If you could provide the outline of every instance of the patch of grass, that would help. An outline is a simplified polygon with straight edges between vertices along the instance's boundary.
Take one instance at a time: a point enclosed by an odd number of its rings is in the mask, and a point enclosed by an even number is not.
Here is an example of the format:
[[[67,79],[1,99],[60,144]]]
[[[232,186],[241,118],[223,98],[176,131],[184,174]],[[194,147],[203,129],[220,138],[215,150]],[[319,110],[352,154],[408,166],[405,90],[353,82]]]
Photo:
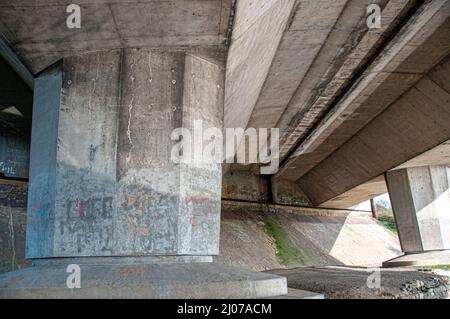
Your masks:
[[[378,221],[380,221],[383,225],[383,226],[391,231],[395,234],[398,235],[398,233],[395,221],[393,215],[388,213],[383,213],[378,216]]]
[[[272,220],[268,220],[265,224],[265,230],[267,234],[273,238],[276,246],[277,252],[277,257],[281,264],[288,266],[297,266],[306,264],[306,259],[304,255],[292,242],[284,230],[277,222]]]
[[[431,269],[435,269],[450,270],[450,264],[442,264],[444,265],[440,265],[424,266],[418,268]]]

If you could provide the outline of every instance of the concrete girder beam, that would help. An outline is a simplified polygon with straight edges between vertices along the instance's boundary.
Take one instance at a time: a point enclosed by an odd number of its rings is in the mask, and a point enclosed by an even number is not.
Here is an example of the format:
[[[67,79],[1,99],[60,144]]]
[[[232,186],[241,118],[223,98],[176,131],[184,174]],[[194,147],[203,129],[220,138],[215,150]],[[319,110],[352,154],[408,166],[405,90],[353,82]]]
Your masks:
[[[421,154],[447,141],[450,137],[450,107],[450,91],[448,87],[448,82],[441,81],[442,77],[448,78],[447,68],[450,61],[448,57],[413,87],[333,153],[298,180],[300,186],[315,205],[321,205],[334,198],[391,170]]]
[[[358,186],[320,205],[321,207],[330,208],[347,208],[388,192],[387,191],[384,175],[380,175],[372,180]],[[393,170],[421,166],[435,166],[450,165],[450,140],[447,141],[433,148],[394,168]]]
[[[420,7],[414,15],[406,22],[395,36],[361,74],[331,110],[308,136],[304,136],[303,141],[286,161],[280,170],[277,176],[298,180],[346,142],[350,138],[411,87],[450,52],[450,46],[448,41],[450,1],[439,1],[429,2]],[[398,7],[396,12],[400,15],[406,8]],[[354,49],[356,54],[365,41],[361,41],[360,45]],[[305,116],[304,120],[315,119],[315,116]],[[332,90],[335,85],[329,85],[325,90]],[[432,52],[429,57],[424,57],[425,52]],[[367,34],[369,38],[375,35],[372,31]],[[300,125],[300,131],[304,130],[305,125]],[[279,152],[283,153],[283,141]],[[298,167],[294,171],[291,167]],[[389,4],[384,8],[387,10]]]

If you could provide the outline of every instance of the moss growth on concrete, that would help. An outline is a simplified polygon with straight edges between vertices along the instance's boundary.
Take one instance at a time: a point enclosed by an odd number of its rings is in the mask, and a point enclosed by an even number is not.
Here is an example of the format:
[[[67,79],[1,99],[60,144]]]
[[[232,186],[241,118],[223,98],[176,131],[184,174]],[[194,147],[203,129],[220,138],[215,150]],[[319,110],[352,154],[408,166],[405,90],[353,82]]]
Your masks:
[[[296,266],[305,265],[307,260],[304,253],[297,248],[290,239],[287,234],[284,230],[276,221],[272,220],[267,220],[265,224],[265,230],[267,234],[273,238],[276,246],[277,251],[276,255],[281,264],[289,267]]]

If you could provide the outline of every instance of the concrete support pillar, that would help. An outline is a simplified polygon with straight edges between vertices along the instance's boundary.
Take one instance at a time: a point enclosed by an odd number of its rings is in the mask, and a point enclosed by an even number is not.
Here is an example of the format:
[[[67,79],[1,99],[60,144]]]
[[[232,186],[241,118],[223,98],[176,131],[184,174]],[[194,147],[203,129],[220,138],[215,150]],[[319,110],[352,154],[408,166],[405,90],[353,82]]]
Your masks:
[[[374,198],[371,198],[370,201],[372,216],[374,219],[378,219],[378,214],[377,205]]]
[[[223,67],[200,57],[182,52],[154,52],[146,50],[121,50],[95,53],[68,58],[42,75],[37,81],[36,115],[33,127],[29,200],[29,212],[33,222],[28,223],[27,258],[90,256],[142,256],[153,255],[213,256],[218,253],[220,212],[221,164],[199,165],[174,163],[171,159],[171,149],[177,143],[170,138],[173,130],[178,127],[192,128],[194,119],[203,121],[205,127],[222,127],[223,109]],[[56,97],[48,102],[49,94]]]
[[[171,141],[171,134],[175,128],[182,127],[192,131],[195,121],[202,120],[203,129],[213,127],[222,128],[223,114],[224,64],[215,52],[155,51],[138,49],[97,52],[66,58],[40,75],[36,82],[33,118],[26,256],[34,260],[35,267],[47,276],[48,282],[42,282],[41,293],[48,294],[44,288],[53,283],[63,295],[67,291],[65,265],[69,263],[80,264],[83,278],[77,297],[251,297],[286,293],[286,279],[270,275],[254,277],[254,273],[224,268],[208,263],[219,252],[221,183],[222,176],[221,163],[175,163],[171,157],[172,148],[178,141]],[[193,137],[193,152],[203,152],[195,147],[200,142]],[[11,294],[10,290],[3,290],[0,278],[0,293]],[[2,281],[8,287],[14,279],[8,278]],[[16,296],[27,296],[27,292],[21,290]],[[49,278],[49,270],[52,266],[55,270]]]
[[[386,179],[397,226],[402,249],[406,253],[414,253],[437,250],[443,250],[450,249],[450,169],[445,166],[427,166],[401,169],[392,171],[386,173]]]

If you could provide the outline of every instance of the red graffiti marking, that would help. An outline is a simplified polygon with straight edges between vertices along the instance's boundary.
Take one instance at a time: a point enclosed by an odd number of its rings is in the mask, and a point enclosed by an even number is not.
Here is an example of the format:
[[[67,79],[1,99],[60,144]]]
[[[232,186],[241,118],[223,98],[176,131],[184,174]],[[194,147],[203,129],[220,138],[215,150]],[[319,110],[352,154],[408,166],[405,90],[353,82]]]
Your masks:
[[[192,215],[191,222],[191,226],[193,230],[195,230],[198,220],[201,223],[205,221],[202,219],[208,216],[205,214],[199,214],[193,213]]]
[[[141,276],[145,273],[145,269],[143,268],[132,268],[126,267],[128,268],[119,268],[119,272],[124,276],[122,277],[128,278],[131,274],[136,275],[141,275]]]
[[[143,227],[136,227],[130,224],[129,223],[128,230],[131,233],[138,234],[144,236],[148,236],[149,234],[149,232],[147,228]]]
[[[140,196],[129,195],[128,198],[128,204],[129,206],[137,208],[136,206],[139,206],[141,204],[139,200],[140,200]]]
[[[135,195],[121,194],[120,197],[120,204],[121,208],[126,209],[137,209],[141,211],[140,213],[143,214],[142,210],[147,206],[149,206],[154,202],[155,198],[151,195],[147,195],[144,193],[141,192],[137,193],[133,194]]]
[[[87,201],[83,201],[76,197],[75,204],[75,205],[79,212],[79,217],[82,222],[85,216],[85,207],[86,209],[89,205],[89,200]]]
[[[32,212],[39,212],[40,210],[40,204],[39,202],[35,204],[31,209]]]
[[[30,223],[34,223],[39,217],[44,217],[45,213],[45,210],[43,206],[42,208],[40,202],[37,202],[34,206],[30,208],[30,212],[28,218]]]
[[[202,203],[206,202],[210,205],[211,205],[209,197],[206,196],[201,198],[197,198],[196,196],[191,196],[186,199],[187,203],[192,202],[196,203],[197,204],[204,204]]]
[[[211,201],[207,196],[199,198],[195,196],[191,196],[186,199],[188,204],[191,203],[193,204],[193,212],[191,218],[191,226],[192,230],[196,230],[198,223],[204,226],[208,224],[208,217],[212,210],[212,205]],[[199,229],[203,232],[203,227]]]

